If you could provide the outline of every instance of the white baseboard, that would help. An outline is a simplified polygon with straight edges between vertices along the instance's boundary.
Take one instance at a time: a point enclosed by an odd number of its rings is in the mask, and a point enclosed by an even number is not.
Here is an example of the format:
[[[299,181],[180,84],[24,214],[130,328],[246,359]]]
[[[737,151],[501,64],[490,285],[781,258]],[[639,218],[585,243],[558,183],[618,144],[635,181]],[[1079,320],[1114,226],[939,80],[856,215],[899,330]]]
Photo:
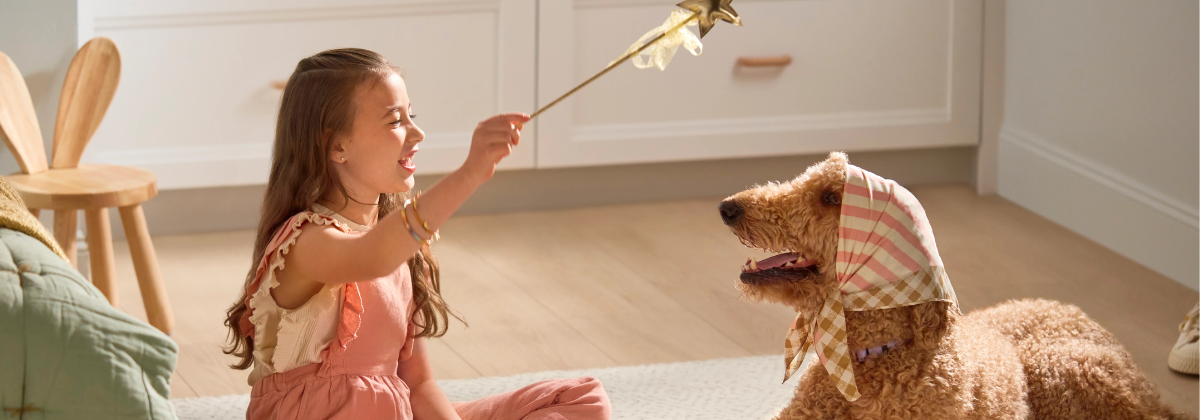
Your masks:
[[[1196,290],[1200,279],[1200,213],[1194,205],[1185,203],[1102,164],[1083,157],[1006,124],[1000,132],[998,194],[1008,199],[1175,280]]]

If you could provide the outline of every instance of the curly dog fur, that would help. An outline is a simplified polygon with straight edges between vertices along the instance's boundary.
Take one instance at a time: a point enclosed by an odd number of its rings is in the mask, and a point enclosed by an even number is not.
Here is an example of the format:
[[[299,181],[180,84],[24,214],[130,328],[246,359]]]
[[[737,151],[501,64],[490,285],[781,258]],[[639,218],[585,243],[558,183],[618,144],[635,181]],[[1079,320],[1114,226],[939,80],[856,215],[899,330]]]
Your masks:
[[[792,401],[774,417],[781,420],[818,419],[1173,419],[1186,417],[1162,403],[1156,390],[1115,338],[1075,306],[1044,300],[1011,301],[963,315],[950,303],[934,302],[890,309],[846,313],[849,346],[852,350],[878,346],[898,338],[911,344],[853,364],[862,398],[850,403],[838,392],[823,366],[814,362],[803,374]],[[773,252],[798,252],[818,263],[804,270],[769,270],[743,274],[737,286],[750,298],[789,306],[809,319],[817,314],[829,289],[838,287],[835,270],[841,198],[845,182],[846,154],[833,152],[826,160],[815,165],[790,182],[771,183],[741,192],[723,200],[722,212],[736,208],[737,218],[726,217],[726,223],[745,246]]]

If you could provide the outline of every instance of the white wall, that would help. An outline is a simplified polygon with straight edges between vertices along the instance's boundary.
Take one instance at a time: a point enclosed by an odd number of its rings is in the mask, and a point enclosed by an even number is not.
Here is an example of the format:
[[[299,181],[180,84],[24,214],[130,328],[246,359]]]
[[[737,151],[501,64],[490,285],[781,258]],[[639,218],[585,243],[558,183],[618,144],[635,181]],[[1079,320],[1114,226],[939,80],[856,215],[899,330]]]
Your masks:
[[[1004,123],[999,144],[999,193],[1006,197],[1195,289],[1200,275],[1198,213],[1200,150],[1198,91],[1198,2],[1183,0],[1059,0],[1055,1],[1007,1]]]
[[[77,48],[77,0],[16,0],[12,1],[0,1],[0,50],[10,57],[21,71],[31,95],[48,155],[62,83],[65,78],[66,70]],[[6,147],[0,154],[0,174],[7,174],[20,170]]]

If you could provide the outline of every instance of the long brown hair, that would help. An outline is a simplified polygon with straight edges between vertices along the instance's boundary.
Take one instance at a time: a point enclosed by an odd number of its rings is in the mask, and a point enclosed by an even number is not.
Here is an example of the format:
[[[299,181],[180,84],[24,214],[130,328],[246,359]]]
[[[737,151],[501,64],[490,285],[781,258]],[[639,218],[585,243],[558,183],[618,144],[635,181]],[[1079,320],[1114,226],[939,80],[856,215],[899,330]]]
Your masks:
[[[271,168],[262,207],[251,266],[239,297],[227,311],[226,325],[230,331],[229,344],[223,352],[242,358],[230,366],[235,369],[245,369],[252,365],[254,342],[241,328],[240,321],[247,309],[247,288],[254,279],[266,247],[282,224],[293,215],[309,209],[329,192],[336,190],[347,200],[351,199],[329,160],[334,137],[349,131],[354,115],[353,99],[360,86],[381,81],[392,74],[401,72],[380,55],[368,50],[351,48],[325,51],[301,60],[287,82],[283,91],[276,129]],[[448,326],[448,315],[454,315],[440,295],[439,267],[428,245],[424,245],[408,261],[412,282],[418,337],[438,337],[444,335]],[[378,217],[381,218],[402,205],[405,197],[402,193],[380,194]]]

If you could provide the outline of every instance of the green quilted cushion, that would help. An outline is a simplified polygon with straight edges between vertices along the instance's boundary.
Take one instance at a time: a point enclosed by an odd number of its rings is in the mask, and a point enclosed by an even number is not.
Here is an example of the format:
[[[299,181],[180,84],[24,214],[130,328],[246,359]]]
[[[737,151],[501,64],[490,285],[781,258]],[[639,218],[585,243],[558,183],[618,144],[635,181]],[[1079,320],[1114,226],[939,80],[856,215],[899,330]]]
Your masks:
[[[169,337],[147,324],[112,307],[101,293],[68,264],[39,241],[25,234],[7,229],[0,229],[0,403],[5,411],[0,418],[47,419],[174,419],[175,415],[169,400],[169,381],[176,362],[177,346]]]

